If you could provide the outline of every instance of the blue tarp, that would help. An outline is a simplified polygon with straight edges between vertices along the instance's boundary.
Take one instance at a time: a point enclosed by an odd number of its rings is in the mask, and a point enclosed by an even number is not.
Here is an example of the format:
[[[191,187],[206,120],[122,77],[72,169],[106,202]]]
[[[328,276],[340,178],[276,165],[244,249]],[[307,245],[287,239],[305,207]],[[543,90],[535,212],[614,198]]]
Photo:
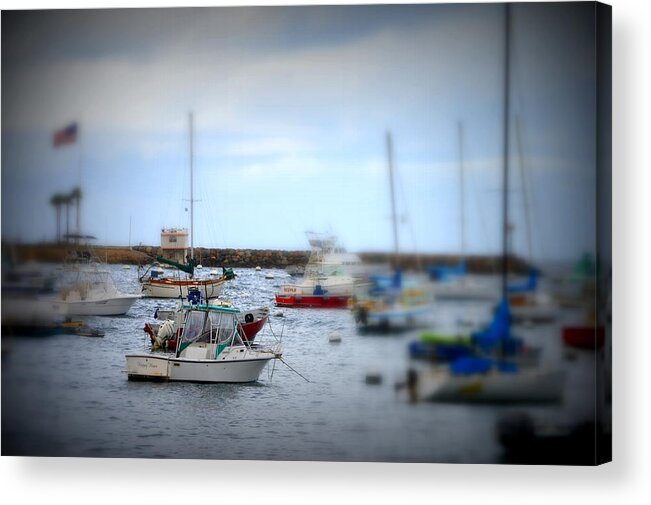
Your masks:
[[[428,274],[429,272],[430,279],[438,281],[447,281],[450,277],[457,276],[462,276],[466,274],[466,264],[465,260],[461,261],[457,265],[453,266],[443,265],[434,265],[427,268]]]
[[[469,375],[482,373],[486,373],[493,367],[493,361],[487,358],[471,357],[462,357],[450,363],[450,369],[453,374],[458,375]]]
[[[535,291],[537,287],[539,272],[536,268],[531,268],[529,271],[529,275],[527,280],[525,283],[508,285],[506,290],[510,293],[525,293]]]
[[[327,292],[327,290],[323,289],[321,285],[319,284],[318,283],[315,287],[315,288],[313,291],[313,295],[325,295]]]
[[[492,321],[486,329],[472,334],[473,340],[477,346],[481,348],[484,352],[489,352],[502,342],[510,340],[510,333],[511,315],[509,307],[508,300],[503,299],[498,306]]]
[[[411,341],[408,346],[410,357],[417,359],[434,359],[447,362],[472,354],[472,347],[462,344],[435,344],[418,341]]]

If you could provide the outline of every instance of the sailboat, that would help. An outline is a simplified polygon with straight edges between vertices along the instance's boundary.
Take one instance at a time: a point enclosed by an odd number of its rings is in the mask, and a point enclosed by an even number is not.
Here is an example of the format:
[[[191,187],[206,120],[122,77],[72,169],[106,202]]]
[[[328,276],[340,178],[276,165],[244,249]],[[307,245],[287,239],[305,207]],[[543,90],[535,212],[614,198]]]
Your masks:
[[[189,119],[190,143],[190,155],[189,159],[190,169],[190,252],[186,265],[160,256],[155,259],[159,262],[173,267],[188,274],[188,278],[152,275],[149,270],[139,277],[144,297],[167,298],[188,298],[189,291],[193,289],[199,289],[204,299],[216,298],[221,292],[225,283],[235,277],[231,269],[223,269],[223,276],[212,276],[208,278],[194,278],[195,269],[200,267],[194,256],[193,238],[194,210],[193,185],[193,116],[190,112]]]
[[[562,370],[540,366],[520,367],[506,356],[505,346],[510,333],[511,315],[507,282],[508,262],[508,239],[509,127],[510,40],[511,20],[510,6],[507,2],[505,6],[505,60],[503,178],[502,222],[502,298],[491,324],[480,335],[479,345],[487,355],[461,356],[447,364],[431,367],[419,373],[411,369],[408,373],[409,394],[414,399],[447,402],[533,403],[560,401],[566,376]],[[497,350],[498,359],[487,353]]]
[[[479,283],[470,279],[467,273],[465,211],[465,187],[463,145],[463,124],[459,121],[458,126],[459,147],[459,192],[460,222],[460,245],[461,257],[457,265],[434,265],[427,268],[430,278],[434,281],[432,289],[436,300],[475,301],[495,301],[499,299],[499,292],[491,284]]]
[[[392,333],[425,326],[429,323],[433,308],[431,293],[417,284],[409,286],[403,279],[399,264],[399,245],[393,174],[393,155],[391,134],[387,131],[386,138],[387,154],[392,212],[393,233],[395,257],[395,271],[390,279],[376,277],[374,286],[370,289],[358,290],[351,308],[353,312],[358,331],[365,332],[371,332],[375,331]]]

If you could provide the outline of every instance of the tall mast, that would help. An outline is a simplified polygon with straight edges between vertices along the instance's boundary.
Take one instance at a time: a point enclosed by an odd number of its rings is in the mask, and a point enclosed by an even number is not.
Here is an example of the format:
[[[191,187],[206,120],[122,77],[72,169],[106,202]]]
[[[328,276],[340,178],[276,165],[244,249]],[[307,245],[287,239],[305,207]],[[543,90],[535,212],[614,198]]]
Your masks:
[[[189,120],[190,142],[189,148],[190,166],[190,255],[191,259],[194,259],[194,255],[193,240],[194,239],[193,222],[194,222],[193,217],[194,202],[193,193],[193,115],[191,111],[189,114]]]
[[[464,169],[463,146],[463,126],[460,120],[458,124],[459,142],[459,166],[460,188],[460,243],[462,260],[465,260],[466,248],[465,223],[465,198]]]
[[[393,233],[396,268],[398,267],[398,260],[399,248],[398,235],[397,220],[394,185],[393,172],[393,164],[392,141],[390,132],[386,132],[386,141],[389,175],[390,189],[392,212]]]
[[[529,195],[527,180],[528,180],[528,172],[525,165],[524,151],[522,141],[522,136],[520,120],[518,114],[515,117],[515,123],[517,138],[517,143],[519,158],[519,165],[522,184],[523,202],[526,223],[528,254],[528,260],[530,264],[533,264],[533,253],[532,230],[530,214]]]
[[[508,199],[509,189],[508,185],[509,177],[509,165],[508,161],[509,153],[509,123],[510,105],[509,101],[510,79],[510,36],[511,14],[510,3],[505,3],[505,22],[504,55],[505,59],[504,68],[504,101],[503,120],[504,124],[503,153],[503,206],[502,211],[503,215],[502,268],[502,296],[505,300],[507,296],[508,252],[508,237],[509,233],[508,212]]]

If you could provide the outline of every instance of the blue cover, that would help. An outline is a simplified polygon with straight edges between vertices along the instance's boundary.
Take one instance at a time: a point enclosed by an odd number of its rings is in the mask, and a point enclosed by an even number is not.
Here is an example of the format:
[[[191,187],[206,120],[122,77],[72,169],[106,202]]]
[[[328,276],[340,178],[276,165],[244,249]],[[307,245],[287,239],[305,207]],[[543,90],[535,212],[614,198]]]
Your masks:
[[[434,344],[418,341],[413,341],[408,344],[409,354],[412,359],[434,359],[447,362],[455,360],[462,357],[472,355],[472,350],[469,346],[461,344]]]
[[[510,335],[511,315],[509,307],[508,300],[502,299],[489,326],[485,330],[472,333],[473,340],[484,352],[489,352],[502,342],[511,339]]]
[[[393,277],[392,282],[392,286],[396,288],[400,288],[402,284],[402,278],[400,270],[396,270]]]
[[[517,373],[519,370],[518,366],[514,363],[510,362],[505,362],[501,361],[503,362],[497,362],[496,365],[497,369],[501,372],[506,373]]]
[[[529,275],[527,281],[521,284],[515,284],[507,286],[507,291],[510,293],[521,293],[532,292],[536,290],[538,281],[539,271],[532,267],[529,271]]]
[[[190,305],[197,305],[201,303],[202,299],[201,293],[199,289],[193,289],[191,288],[188,292],[188,301]]]
[[[327,290],[323,289],[321,285],[319,284],[317,284],[313,292],[313,295],[325,295],[327,292]]]
[[[462,276],[466,274],[466,264],[465,259],[458,264],[454,266],[442,265],[434,265],[427,268],[428,274],[429,272],[430,279],[440,281],[447,281],[450,277],[457,276]]]
[[[453,375],[467,375],[487,373],[493,366],[493,361],[487,358],[471,357],[462,357],[450,363],[450,369]]]

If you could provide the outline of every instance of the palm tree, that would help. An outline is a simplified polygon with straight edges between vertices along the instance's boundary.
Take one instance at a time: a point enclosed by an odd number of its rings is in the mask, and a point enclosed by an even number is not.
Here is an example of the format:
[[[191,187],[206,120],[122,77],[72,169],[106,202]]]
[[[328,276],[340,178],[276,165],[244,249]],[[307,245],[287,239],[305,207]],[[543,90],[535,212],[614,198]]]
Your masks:
[[[75,187],[72,191],[69,196],[71,203],[74,201],[76,204],[76,233],[79,234],[80,232],[80,212],[79,214],[80,206],[80,200],[82,196],[81,191],[79,187]]]
[[[62,195],[62,204],[64,204],[66,209],[66,241],[70,240],[69,239],[69,209],[70,205],[72,202],[72,197],[71,193],[66,195]]]
[[[56,212],[56,240],[59,244],[61,240],[61,207],[65,202],[65,195],[59,194],[61,193],[56,193],[51,197],[50,202],[55,208]]]

